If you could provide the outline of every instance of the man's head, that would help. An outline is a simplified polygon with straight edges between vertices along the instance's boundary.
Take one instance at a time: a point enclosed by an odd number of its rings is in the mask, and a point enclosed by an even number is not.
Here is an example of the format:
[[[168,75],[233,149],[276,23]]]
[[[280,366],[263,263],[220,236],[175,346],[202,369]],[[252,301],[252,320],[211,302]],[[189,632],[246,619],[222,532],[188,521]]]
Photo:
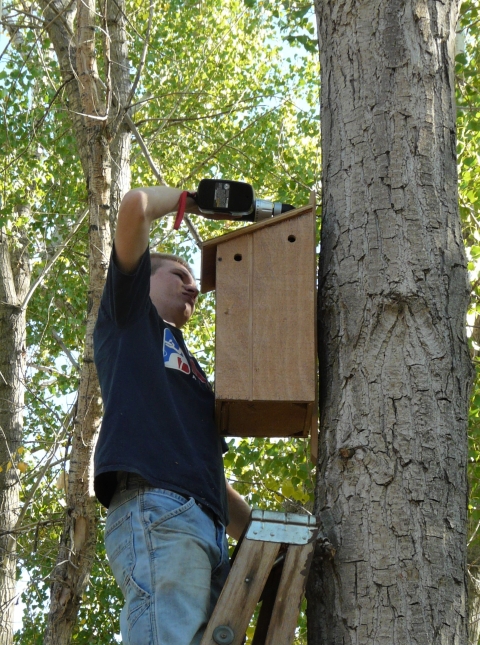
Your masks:
[[[199,292],[190,266],[183,259],[171,254],[151,253],[150,297],[160,316],[168,322],[179,328],[187,322],[193,313],[197,297]]]

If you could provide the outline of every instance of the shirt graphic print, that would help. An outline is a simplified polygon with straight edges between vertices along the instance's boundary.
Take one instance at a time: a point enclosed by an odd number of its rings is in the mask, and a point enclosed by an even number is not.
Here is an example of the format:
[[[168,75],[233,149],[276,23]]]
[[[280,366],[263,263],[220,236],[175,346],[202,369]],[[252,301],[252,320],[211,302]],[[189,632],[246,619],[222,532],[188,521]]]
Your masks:
[[[164,363],[167,368],[176,369],[186,374],[190,374],[190,365],[185,355],[170,329],[165,328],[164,332],[163,351]]]

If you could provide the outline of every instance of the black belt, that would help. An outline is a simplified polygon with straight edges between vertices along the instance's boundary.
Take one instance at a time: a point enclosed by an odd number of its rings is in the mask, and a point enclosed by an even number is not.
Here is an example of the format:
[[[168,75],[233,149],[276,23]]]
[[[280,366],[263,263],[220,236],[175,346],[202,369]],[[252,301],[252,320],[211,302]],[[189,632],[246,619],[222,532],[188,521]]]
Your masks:
[[[130,472],[122,471],[117,471],[117,488],[123,490],[133,490],[133,489],[149,487],[153,488],[156,487],[139,474]]]

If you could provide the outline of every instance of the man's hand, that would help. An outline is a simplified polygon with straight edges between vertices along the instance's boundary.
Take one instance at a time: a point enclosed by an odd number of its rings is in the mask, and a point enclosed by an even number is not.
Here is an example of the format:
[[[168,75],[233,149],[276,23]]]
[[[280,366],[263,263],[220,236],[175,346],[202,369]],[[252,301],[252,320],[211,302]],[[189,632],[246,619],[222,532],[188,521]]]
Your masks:
[[[245,501],[232,487],[228,482],[226,482],[228,507],[230,522],[226,529],[228,534],[235,539],[239,540],[248,524],[250,520],[251,510],[250,506]]]

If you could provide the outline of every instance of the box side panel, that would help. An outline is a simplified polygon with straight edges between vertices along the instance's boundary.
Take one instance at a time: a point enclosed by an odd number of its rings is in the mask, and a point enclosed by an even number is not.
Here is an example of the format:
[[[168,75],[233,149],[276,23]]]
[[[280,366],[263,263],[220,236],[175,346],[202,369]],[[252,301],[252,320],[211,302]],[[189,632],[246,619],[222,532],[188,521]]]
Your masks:
[[[253,241],[254,272],[253,278],[253,400],[312,401],[316,399],[315,312],[315,257],[314,214],[312,210],[305,215],[256,232]]]
[[[215,385],[216,397],[224,399],[244,399],[248,400],[252,398],[252,318],[251,287],[252,257],[252,235],[246,235],[221,244],[217,247],[216,270],[216,340]]]
[[[216,285],[216,246],[204,244],[202,248],[201,277],[201,292],[206,293],[214,289]]]

